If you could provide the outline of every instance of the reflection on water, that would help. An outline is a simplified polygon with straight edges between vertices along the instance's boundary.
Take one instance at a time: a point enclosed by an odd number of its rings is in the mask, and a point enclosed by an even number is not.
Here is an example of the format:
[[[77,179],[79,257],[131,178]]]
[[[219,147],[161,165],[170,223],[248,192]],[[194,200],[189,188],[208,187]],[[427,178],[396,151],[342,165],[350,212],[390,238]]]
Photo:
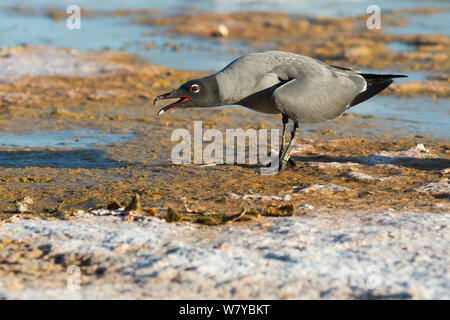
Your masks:
[[[124,161],[116,161],[110,158],[107,153],[102,150],[96,149],[82,149],[54,150],[0,150],[0,168],[15,168],[38,167],[52,168],[93,169],[102,169],[123,167],[132,164]]]

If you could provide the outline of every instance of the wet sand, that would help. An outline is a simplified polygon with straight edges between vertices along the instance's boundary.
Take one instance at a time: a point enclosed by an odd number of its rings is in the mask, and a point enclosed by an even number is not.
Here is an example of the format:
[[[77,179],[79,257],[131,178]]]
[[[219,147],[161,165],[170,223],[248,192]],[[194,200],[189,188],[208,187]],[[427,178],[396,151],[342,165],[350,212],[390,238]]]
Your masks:
[[[131,55],[106,52],[80,54],[82,59],[93,56],[90,76],[47,75],[28,77],[13,82],[4,74],[5,83],[0,85],[2,96],[2,130],[18,135],[35,131],[87,129],[106,134],[128,135],[127,141],[81,148],[59,147],[1,147],[1,211],[14,212],[14,200],[28,195],[36,201],[35,212],[71,212],[105,205],[114,198],[123,203],[129,201],[134,194],[139,193],[145,206],[160,208],[171,206],[180,209],[184,201],[221,213],[237,213],[243,207],[261,207],[262,201],[236,201],[223,196],[230,192],[243,195],[251,193],[272,196],[292,195],[293,205],[308,203],[317,208],[373,211],[387,209],[397,209],[443,211],[436,203],[448,204],[446,197],[417,191],[422,185],[448,179],[450,145],[446,140],[420,136],[398,137],[386,136],[364,137],[364,132],[370,125],[371,117],[345,116],[333,122],[336,132],[326,126],[316,128],[312,135],[302,137],[293,156],[298,164],[295,169],[273,176],[261,176],[258,165],[219,165],[215,166],[187,165],[173,165],[169,155],[175,143],[170,141],[171,132],[176,128],[186,128],[193,133],[193,121],[202,120],[204,128],[280,128],[280,117],[276,115],[261,115],[240,109],[176,110],[159,118],[155,116],[157,108],[150,105],[153,97],[199,74],[148,65]],[[301,193],[302,189],[313,185],[337,185],[347,190],[322,196],[322,192]],[[74,57],[70,51],[58,50],[58,54]],[[366,174],[369,178],[355,178],[355,173]],[[70,62],[62,72],[68,72],[71,66]],[[424,151],[415,147],[424,143]],[[37,52],[43,49],[25,48]],[[96,65],[96,60],[108,66]],[[397,197],[389,197],[394,192]]]

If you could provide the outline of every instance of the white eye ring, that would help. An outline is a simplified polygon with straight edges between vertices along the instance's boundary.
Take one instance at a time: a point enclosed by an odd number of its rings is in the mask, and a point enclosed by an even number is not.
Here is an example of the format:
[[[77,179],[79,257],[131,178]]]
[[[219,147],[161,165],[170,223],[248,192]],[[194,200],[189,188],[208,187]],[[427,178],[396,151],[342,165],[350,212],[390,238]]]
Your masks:
[[[200,90],[200,88],[198,84],[194,84],[190,86],[189,91],[193,92],[194,93],[198,93]]]

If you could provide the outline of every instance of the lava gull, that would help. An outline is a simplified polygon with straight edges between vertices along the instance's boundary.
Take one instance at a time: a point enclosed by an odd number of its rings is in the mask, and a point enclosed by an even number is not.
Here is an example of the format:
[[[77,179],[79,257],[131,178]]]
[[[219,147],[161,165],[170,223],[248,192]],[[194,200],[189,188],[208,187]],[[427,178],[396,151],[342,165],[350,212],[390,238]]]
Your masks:
[[[240,105],[262,113],[273,114],[281,114],[283,127],[281,149],[279,155],[279,171],[284,170],[290,161],[290,155],[293,146],[299,134],[299,125],[328,121],[339,117],[348,109],[374,96],[387,87],[393,82],[392,78],[407,77],[404,75],[363,73],[353,69],[344,67],[329,65],[313,58],[293,53],[277,51],[268,51],[245,55],[236,59],[219,72],[203,78],[188,81],[175,90],[155,98],[154,105],[158,100],[178,98],[177,101],[164,107],[158,112],[158,116],[171,108],[180,107],[184,108],[209,107],[228,105]],[[286,127],[290,118],[294,123],[290,139],[286,147]]]

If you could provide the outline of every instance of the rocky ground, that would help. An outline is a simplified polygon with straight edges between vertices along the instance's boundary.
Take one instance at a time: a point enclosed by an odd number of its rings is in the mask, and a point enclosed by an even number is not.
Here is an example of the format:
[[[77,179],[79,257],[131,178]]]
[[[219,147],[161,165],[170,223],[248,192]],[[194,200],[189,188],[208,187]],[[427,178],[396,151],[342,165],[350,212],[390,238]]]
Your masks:
[[[123,218],[110,216],[102,217],[87,215],[70,221],[14,217],[2,224],[0,236],[2,240],[0,255],[0,297],[41,299],[48,298],[74,298],[95,299],[100,298],[219,299],[365,299],[369,298],[420,299],[450,299],[449,255],[450,241],[450,216],[446,214],[387,212],[372,214],[333,211],[323,214],[306,214],[283,218],[265,218],[260,221],[214,227],[201,227],[187,223],[171,224],[157,218],[144,218],[138,221],[126,222]]]
[[[339,119],[317,127],[299,140],[293,153],[296,167],[277,175],[260,175],[260,165],[174,165],[170,159],[172,131],[177,128],[193,129],[194,120],[202,121],[204,129],[213,128],[280,128],[280,116],[256,114],[238,108],[203,110],[176,110],[156,119],[152,98],[202,74],[151,65],[130,54],[105,51],[87,51],[23,46],[0,49],[0,134],[9,137],[0,148],[0,297],[7,298],[292,298],[361,298],[440,299],[449,298],[450,286],[449,266],[450,146],[448,139],[420,135],[398,136],[384,121],[374,116],[345,115]],[[136,22],[163,26],[168,33],[182,33],[193,18],[197,23],[189,30],[195,36],[241,38],[259,49],[275,33],[283,35],[270,47],[310,54],[334,64],[387,69],[397,63],[402,71],[425,70],[432,72],[428,79],[395,84],[384,94],[399,96],[427,96],[448,98],[448,36],[393,36],[383,32],[367,33],[360,28],[361,18],[329,19],[306,19],[277,14],[239,13],[162,18],[136,17]],[[50,136],[79,129],[96,131],[97,143],[82,146],[83,134],[56,146],[14,146],[14,141],[46,132]],[[413,50],[402,54],[393,52],[382,43],[391,41],[409,42]],[[101,137],[110,135],[121,137],[118,141],[104,143]],[[393,14],[390,24],[405,23]],[[332,43],[319,37],[334,34]]]

